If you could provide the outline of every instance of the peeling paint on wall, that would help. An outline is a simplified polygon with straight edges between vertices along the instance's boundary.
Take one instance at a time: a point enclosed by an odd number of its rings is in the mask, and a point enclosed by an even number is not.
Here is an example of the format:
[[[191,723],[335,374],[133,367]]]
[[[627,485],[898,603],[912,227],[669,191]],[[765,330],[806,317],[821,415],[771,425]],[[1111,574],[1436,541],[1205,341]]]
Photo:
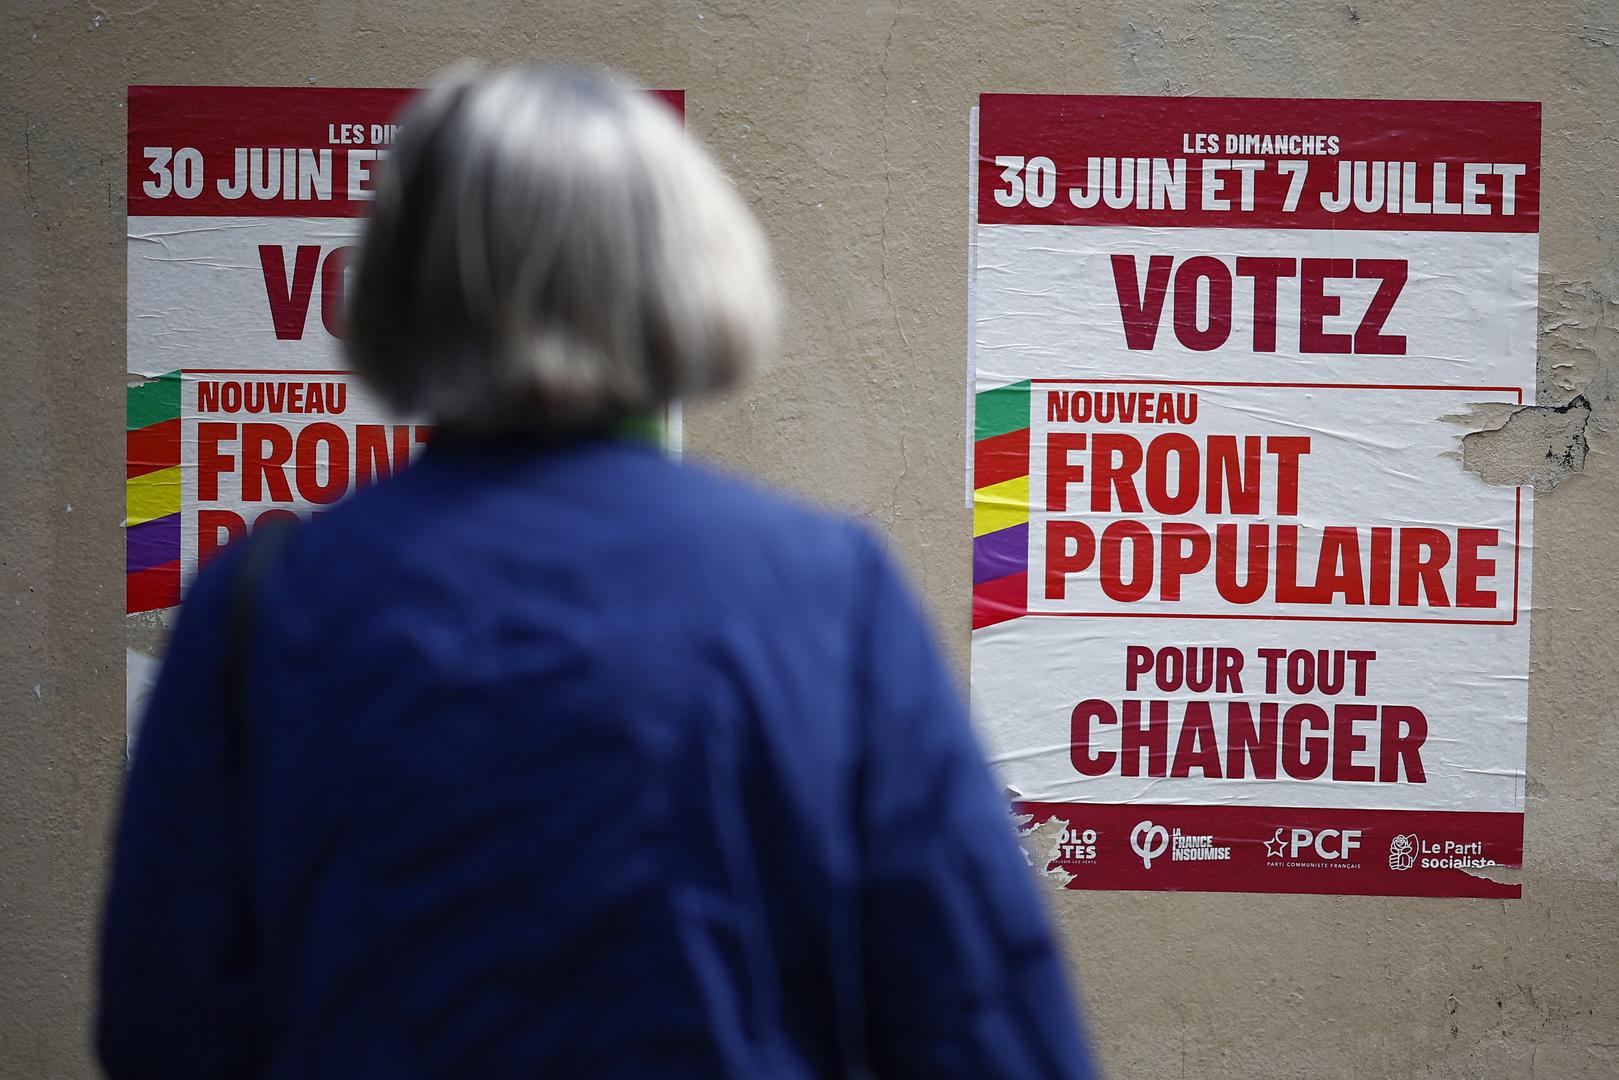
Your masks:
[[[1059,817],[1052,816],[1037,824],[1033,823],[1033,815],[1014,815],[1019,839],[1029,864],[1043,880],[1060,889],[1073,880],[1073,875],[1057,863],[1063,856],[1063,846],[1068,837],[1068,826]]]
[[[1576,396],[1564,405],[1528,405],[1510,409],[1501,425],[1469,433],[1463,439],[1463,467],[1482,476],[1487,483],[1508,486],[1531,485],[1538,491],[1549,491],[1584,467],[1588,451],[1586,433],[1593,411],[1584,396]]]

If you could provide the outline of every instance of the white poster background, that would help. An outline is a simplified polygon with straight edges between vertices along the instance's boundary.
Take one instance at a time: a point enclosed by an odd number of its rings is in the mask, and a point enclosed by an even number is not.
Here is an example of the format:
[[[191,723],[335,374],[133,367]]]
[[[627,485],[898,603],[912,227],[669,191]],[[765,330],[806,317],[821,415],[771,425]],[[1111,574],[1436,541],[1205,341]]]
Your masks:
[[[327,330],[323,317],[323,273],[332,251],[357,244],[364,221],[358,218],[213,217],[132,217],[128,219],[128,361],[130,372],[151,376],[186,368],[254,370],[333,370],[345,367],[339,340]],[[296,339],[277,337],[259,246],[279,246],[287,286],[293,285],[299,246],[319,248],[313,283]],[[353,260],[348,258],[343,275],[345,283],[353,272]]]
[[[974,715],[1001,780],[1022,801],[1523,811],[1533,491],[1491,486],[1461,466],[1460,441],[1468,428],[1450,421],[1476,403],[1534,401],[1538,236],[1534,234],[1248,229],[1175,229],[979,224],[973,206],[970,361],[976,393],[1029,379],[1121,380],[1112,385],[1034,384],[1031,395],[1029,614],[974,631],[971,692]],[[1070,594],[1088,600],[1077,608],[1125,617],[1040,616],[1043,600],[1046,389],[1198,392],[1201,412],[1193,433],[1310,435],[1314,445],[1304,461],[1297,518],[1186,515],[1173,520],[1270,524],[1388,526],[1500,528],[1495,609],[1482,612],[1288,608],[1268,603],[1237,618],[1143,617],[1236,612],[1212,593],[1212,578],[1187,579],[1182,601],[1122,605],[1100,597],[1092,570],[1070,579]],[[1249,778],[1082,776],[1070,761],[1070,715],[1078,701],[1214,699],[1216,732],[1225,734],[1224,699],[1279,702],[1406,704],[1423,709],[1429,723],[1423,784]],[[1152,350],[1127,349],[1110,256],[1137,256],[1137,286],[1144,284],[1149,255],[1213,255],[1230,265],[1238,255],[1409,260],[1409,277],[1382,332],[1406,336],[1405,355],[1333,355],[1300,352],[1299,278],[1278,282],[1276,351],[1253,352],[1253,295],[1247,279],[1234,278],[1230,344],[1209,353],[1186,349],[1174,336],[1172,285]],[[1124,692],[1125,648],[1131,644],[1164,647],[1233,646],[1247,656],[1242,694],[1162,692],[1149,682]],[[1273,648],[1376,651],[1366,698],[1265,692],[1256,651]],[[1340,314],[1323,322],[1327,333],[1353,333],[1378,282],[1333,279],[1327,291],[1342,297]],[[1499,625],[1387,622],[1275,621],[1273,615],[1501,620]],[[1127,430],[1145,439],[1180,426],[1061,425],[1077,431]],[[1118,727],[1097,726],[1091,738],[1096,750],[1118,750]],[[1315,550],[1301,537],[1302,580],[1313,579]],[[1182,713],[1172,704],[1168,744],[1173,754]],[[1195,385],[1200,382],[1317,384],[1252,387]],[[1198,327],[1208,325],[1207,291],[1199,293]],[[1089,487],[1075,485],[1069,498],[1083,509]],[[1375,737],[1356,763],[1377,762]],[[1129,379],[1187,382],[1180,385],[1131,385]],[[1152,509],[1135,516],[1157,526]]]
[[[1520,387],[1532,402],[1535,351],[1538,234],[1246,229],[1173,229],[979,224],[976,230],[973,347],[978,392],[1028,377],[1144,378],[1284,382],[1289,381]],[[1195,255],[1211,255],[1232,266],[1237,255],[1320,259],[1408,259],[1410,274],[1383,329],[1407,337],[1405,355],[1345,355],[1299,351],[1299,276],[1278,281],[1276,352],[1254,353],[1252,279],[1235,277],[1232,293],[1232,326],[1228,343],[1212,353],[1185,349],[1173,331],[1174,288],[1167,297],[1152,349],[1127,349],[1111,261],[1113,254],[1135,255],[1138,287],[1145,282],[1149,256],[1172,254],[1176,265]],[[1342,297],[1340,314],[1323,320],[1325,333],[1354,333],[1377,285],[1375,280],[1332,278],[1325,291]],[[1207,326],[1207,289],[1200,290],[1198,326]]]

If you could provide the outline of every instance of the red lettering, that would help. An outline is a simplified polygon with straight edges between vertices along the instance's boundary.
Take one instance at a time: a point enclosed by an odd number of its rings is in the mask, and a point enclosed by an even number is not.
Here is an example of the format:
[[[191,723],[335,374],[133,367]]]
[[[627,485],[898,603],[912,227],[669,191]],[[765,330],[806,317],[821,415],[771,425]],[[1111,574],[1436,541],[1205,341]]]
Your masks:
[[[388,428],[379,424],[360,424],[355,427],[356,486],[362,487],[372,482],[374,478],[383,480],[393,474],[394,467],[388,453]],[[398,433],[403,426],[395,426],[395,458],[401,465],[408,460],[408,445],[402,454],[398,448]]]
[[[229,422],[203,421],[197,424],[197,486],[199,502],[217,501],[219,497],[218,479],[221,473],[234,471],[235,459],[233,455],[219,452],[219,442],[235,439],[238,425]]]
[[[1419,751],[1426,738],[1428,727],[1425,714],[1413,707],[1400,705],[1385,705],[1382,709],[1379,756],[1379,782],[1397,782],[1402,764],[1408,781],[1414,783],[1425,783],[1425,775]]]
[[[1136,514],[1142,511],[1142,504],[1131,477],[1143,465],[1144,455],[1140,442],[1130,435],[1105,433],[1096,435],[1092,448],[1091,507],[1092,511],[1111,511],[1113,507],[1113,494],[1117,491],[1119,510]],[[1113,456],[1115,451],[1120,455],[1116,463]]]
[[[1354,526],[1325,526],[1318,561],[1314,591],[1318,603],[1332,603],[1335,595],[1342,593],[1345,603],[1358,605],[1365,603],[1365,594],[1358,543],[1359,531]]]
[[[1360,259],[1355,262],[1355,274],[1358,279],[1376,278],[1380,283],[1354,335],[1353,347],[1356,353],[1371,355],[1403,355],[1406,351],[1407,340],[1405,336],[1381,333],[1386,321],[1407,280],[1408,266],[1405,260]]]
[[[335,502],[345,494],[349,485],[349,443],[347,435],[338,425],[328,422],[316,422],[305,426],[297,435],[295,477],[300,496],[308,502],[319,504]],[[324,444],[326,479],[324,483],[319,480],[320,448]]]
[[[1121,755],[1123,759],[1122,774],[1126,776],[1142,776],[1142,754],[1146,754],[1146,776],[1164,776],[1168,754],[1168,701],[1150,701],[1148,721],[1141,723],[1141,701],[1127,701],[1123,703],[1123,721],[1121,725]]]
[[[1239,257],[1236,261],[1236,275],[1252,277],[1254,290],[1253,305],[1254,328],[1252,348],[1254,352],[1276,352],[1277,300],[1279,278],[1290,278],[1296,275],[1296,260],[1289,258],[1255,257]]]
[[[1230,271],[1222,260],[1211,256],[1197,256],[1183,261],[1175,275],[1174,329],[1177,338],[1186,348],[1196,351],[1210,351],[1224,344],[1230,335],[1232,316],[1232,280]],[[1209,299],[1208,326],[1201,328],[1197,325],[1199,281],[1208,281]]]
[[[1135,519],[1112,522],[1103,532],[1101,548],[1100,578],[1103,592],[1111,599],[1122,602],[1135,602],[1144,598],[1152,588],[1154,572],[1153,561],[1153,536],[1145,525]],[[1131,576],[1127,582],[1122,577],[1122,547],[1127,541],[1132,545]]]
[[[1466,608],[1493,608],[1496,603],[1497,592],[1479,587],[1480,579],[1495,576],[1496,560],[1482,557],[1481,549],[1495,547],[1499,539],[1498,529],[1462,528],[1458,530],[1456,550],[1457,568],[1456,591],[1456,606]]]
[[[1261,440],[1260,436],[1243,436],[1242,463],[1237,462],[1237,437],[1230,435],[1211,435],[1207,441],[1207,465],[1208,511],[1215,514],[1222,513],[1223,500],[1229,500],[1231,514],[1259,514],[1261,476],[1260,472]]]
[[[1283,525],[1276,528],[1275,551],[1275,599],[1277,603],[1290,604],[1302,604],[1315,602],[1311,590],[1301,587],[1297,582],[1298,540],[1298,525]]]
[[[1083,482],[1085,474],[1084,465],[1070,462],[1069,453],[1073,451],[1083,451],[1088,443],[1086,433],[1049,432],[1047,438],[1047,476],[1046,509],[1052,512],[1062,512],[1067,510],[1067,489],[1069,484]]]
[[[1071,715],[1071,734],[1070,757],[1074,768],[1084,776],[1099,776],[1108,773],[1113,767],[1117,755],[1111,751],[1094,751],[1090,746],[1090,729],[1093,722],[1099,724],[1117,724],[1118,719],[1113,707],[1108,703],[1095,698],[1078,703]]]
[[[1278,515],[1296,515],[1298,511],[1299,479],[1299,457],[1310,452],[1312,440],[1307,436],[1268,436],[1266,440],[1266,450],[1276,456],[1278,469],[1276,502]]]
[[[297,245],[292,280],[288,282],[283,248],[279,245],[258,245],[258,251],[276,338],[286,340],[302,339],[310,299],[313,291],[320,251],[318,245]]]
[[[1148,258],[1147,279],[1144,288],[1138,285],[1135,256],[1117,255],[1110,256],[1127,348],[1133,350],[1151,350],[1154,346],[1169,283],[1173,257],[1166,255],[1153,255]]]
[[[1180,777],[1189,776],[1192,769],[1199,769],[1206,778],[1221,778],[1219,749],[1213,726],[1209,702],[1200,698],[1188,702],[1180,729],[1170,775]]]
[[[202,509],[197,512],[198,565],[205,567],[222,548],[247,534],[247,526],[240,515],[232,511],[217,509]]]
[[[1371,765],[1356,764],[1352,756],[1358,751],[1364,750],[1367,744],[1366,737],[1355,732],[1353,725],[1358,721],[1376,720],[1377,706],[1357,704],[1341,704],[1334,707],[1333,718],[1332,780],[1348,782],[1368,782],[1377,780],[1377,770]]]
[[[1226,773],[1229,778],[1240,779],[1247,775],[1246,764],[1251,764],[1254,779],[1276,779],[1277,755],[1278,705],[1274,703],[1260,703],[1260,720],[1256,728],[1248,702],[1233,701],[1228,706],[1228,739]]]
[[[334,249],[327,255],[321,268],[322,302],[321,312],[323,325],[327,332],[334,337],[341,337],[346,281],[345,272],[351,248],[341,247]]]
[[[1345,333],[1326,333],[1323,327],[1325,317],[1340,315],[1341,297],[1325,293],[1325,282],[1331,278],[1351,278],[1354,274],[1354,262],[1348,259],[1307,258],[1302,260],[1300,313],[1300,350],[1307,353],[1335,353],[1348,354],[1352,352],[1352,337]]]
[[[1066,575],[1084,571],[1094,558],[1096,547],[1094,535],[1089,526],[1081,522],[1059,520],[1046,522],[1046,563],[1045,586],[1047,599],[1066,599]],[[1070,540],[1074,544],[1070,551]]]
[[[1392,546],[1393,529],[1388,527],[1374,527],[1371,531],[1372,546],[1371,555],[1369,602],[1374,605],[1385,606],[1390,602],[1393,575]]]
[[[1237,580],[1237,524],[1221,524],[1216,527],[1216,588],[1223,599],[1234,604],[1251,604],[1262,598],[1269,585],[1269,526],[1261,524],[1248,526],[1247,559],[1248,576],[1244,583]]]
[[[1153,668],[1153,651],[1147,647],[1138,645],[1129,645],[1126,650],[1126,690],[1133,692],[1137,687],[1139,676]]]
[[[1195,506],[1199,499],[1200,457],[1198,444],[1192,437],[1179,433],[1168,433],[1153,438],[1148,445],[1146,453],[1146,477],[1147,501],[1154,509],[1165,515],[1183,515]],[[1172,496],[1168,490],[1169,458],[1173,453],[1177,458],[1175,470],[1177,489]]]
[[[1405,527],[1399,533],[1399,586],[1398,603],[1402,606],[1420,606],[1424,594],[1431,607],[1450,607],[1441,571],[1449,560],[1451,549],[1449,537],[1440,529],[1424,527]]]
[[[1112,255],[1111,262],[1126,344],[1131,351],[1153,349],[1171,282],[1174,290],[1173,328],[1179,343],[1194,351],[1213,351],[1228,342],[1232,328],[1233,276],[1252,281],[1252,352],[1273,354],[1278,348],[1279,284],[1283,278],[1299,278],[1299,348],[1306,353],[1395,355],[1406,353],[1407,337],[1384,331],[1410,273],[1406,260],[1237,256],[1234,272],[1223,259],[1208,255],[1193,256],[1178,263],[1169,255],[1148,256],[1146,282],[1139,281],[1137,256]],[[1342,316],[1343,295],[1328,290],[1331,281],[1376,280],[1377,288],[1353,333],[1326,331],[1326,319]],[[1199,325],[1203,283],[1207,283],[1207,325]]]
[[[291,490],[284,469],[293,452],[293,439],[285,427],[271,423],[246,423],[241,427],[242,439],[243,500],[249,502],[264,501],[264,488],[268,485],[271,501],[292,502]]]
[[[1168,601],[1180,601],[1182,580],[1186,576],[1198,573],[1208,565],[1211,552],[1211,542],[1208,532],[1200,526],[1182,522],[1166,522],[1161,527],[1162,546],[1161,599]]]
[[[1306,726],[1313,731],[1327,731],[1331,725],[1324,708],[1310,703],[1299,703],[1292,706],[1283,714],[1281,755],[1283,768],[1290,778],[1304,780],[1313,780],[1323,775],[1328,767],[1329,748],[1327,735],[1303,735]]]

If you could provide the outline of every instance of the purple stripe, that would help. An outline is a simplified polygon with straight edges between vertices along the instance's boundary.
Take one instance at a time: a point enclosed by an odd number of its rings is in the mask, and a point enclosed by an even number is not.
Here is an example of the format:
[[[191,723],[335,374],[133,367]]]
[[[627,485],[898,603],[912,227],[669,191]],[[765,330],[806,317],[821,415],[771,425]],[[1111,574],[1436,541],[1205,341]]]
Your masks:
[[[126,528],[126,573],[134,573],[180,559],[181,535],[181,515],[176,513]]]
[[[1026,523],[978,536],[973,540],[973,583],[976,584],[1027,570],[1029,525]]]

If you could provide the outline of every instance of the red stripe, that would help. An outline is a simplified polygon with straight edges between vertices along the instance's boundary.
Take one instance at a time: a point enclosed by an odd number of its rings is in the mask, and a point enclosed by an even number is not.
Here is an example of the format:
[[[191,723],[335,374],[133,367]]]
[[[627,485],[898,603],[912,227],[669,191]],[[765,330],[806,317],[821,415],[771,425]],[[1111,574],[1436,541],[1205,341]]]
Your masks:
[[[155,610],[176,606],[180,599],[180,564],[178,560],[126,575],[126,613],[132,613]]]
[[[1296,382],[1258,382],[1156,379],[1078,379],[1062,377],[1030,378],[1032,384],[1113,385],[1149,385],[1160,386],[1272,388],[1423,391],[1458,392],[1495,392],[1516,394],[1520,403],[1523,399],[1523,388],[1511,386],[1356,383]]]
[[[1027,571],[984,582],[973,587],[972,626],[974,630],[1022,617],[1027,611]]]
[[[1031,618],[1101,618],[1230,620],[1289,622],[1310,622],[1487,626],[1516,625],[1517,615],[1509,619],[1466,619],[1414,617],[1408,618],[1365,616],[1259,614],[1236,614],[1174,611],[1146,612],[1126,611],[1037,611],[1025,614]]]
[[[395,134],[385,126],[395,123],[414,90],[400,88],[188,86],[131,86],[128,91],[127,212],[129,216],[176,215],[354,217],[369,214],[376,167]],[[324,164],[330,198],[286,199],[279,194],[283,173],[266,169],[268,154],[260,160],[261,177],[268,170],[278,194],[262,199],[247,189],[233,199],[226,194],[235,182],[237,146],[276,150],[275,161],[290,149],[297,170],[301,150],[307,162]],[[684,94],[679,90],[650,92],[684,115]],[[301,193],[295,177],[293,194],[313,194],[313,181],[306,182]]]
[[[181,421],[175,419],[126,432],[126,478],[132,478],[162,469],[180,465],[181,459]]]
[[[1030,429],[1024,428],[975,442],[973,484],[976,489],[1029,474],[1029,455]]]
[[[980,223],[1176,227],[1199,227],[1535,233],[1539,216],[1541,105],[1533,102],[1259,99],[985,94],[980,97],[978,211]],[[1363,211],[1353,204],[1334,214],[1321,201],[1337,192],[1341,162],[1410,162],[1415,195],[1425,202],[1433,198],[1435,162],[1445,164],[1441,193],[1452,204],[1465,201],[1466,163],[1499,163],[1524,167],[1514,184],[1516,210],[1508,216],[1501,205],[1505,182],[1498,176],[1481,177],[1483,214]],[[1185,163],[1185,208],[1177,211],[1161,199],[1157,209],[1140,207],[1133,199],[1124,207],[1082,206],[1068,194],[1075,188],[1090,193],[1089,160],[1111,157]],[[1301,146],[1270,153],[1226,146],[1226,135],[1267,134],[1338,136],[1337,148],[1318,146],[1307,159]],[[1252,209],[1242,210],[1240,176],[1228,166],[1210,177],[1230,206],[1224,210],[1203,204],[1205,162],[1263,159],[1264,167],[1252,177]],[[1002,174],[1035,157],[1045,159],[1042,206],[1020,197]],[[1283,158],[1309,162],[1296,199],[1287,210],[1293,179],[1278,166]],[[1218,145],[1199,144],[1198,133],[1215,134]]]

